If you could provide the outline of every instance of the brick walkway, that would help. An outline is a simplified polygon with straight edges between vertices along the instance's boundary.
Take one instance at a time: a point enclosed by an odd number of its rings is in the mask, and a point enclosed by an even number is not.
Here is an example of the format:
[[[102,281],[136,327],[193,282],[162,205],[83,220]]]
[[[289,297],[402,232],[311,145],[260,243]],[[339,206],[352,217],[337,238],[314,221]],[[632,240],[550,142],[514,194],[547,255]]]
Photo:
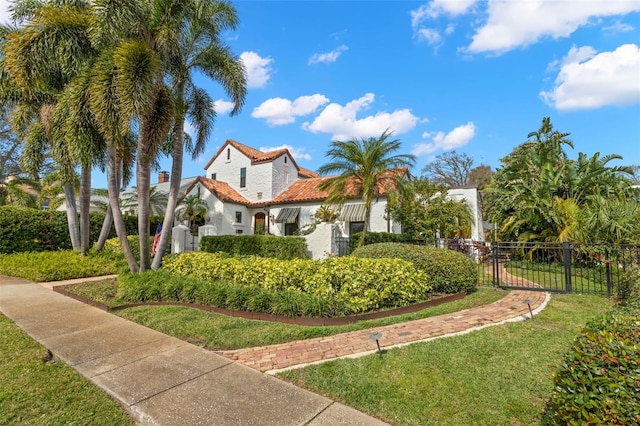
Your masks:
[[[543,309],[548,299],[548,294],[541,291],[517,290],[512,291],[503,298],[491,304],[439,316],[371,329],[345,333],[326,337],[303,340],[269,346],[217,352],[228,358],[263,372],[272,373],[313,363],[317,363],[342,357],[354,357],[376,352],[376,342],[369,337],[374,330],[382,334],[379,343],[382,348],[390,348],[450,335],[468,332],[488,326],[530,318],[529,308],[524,301],[528,299],[534,314]],[[502,268],[501,277],[504,281],[523,286],[537,286],[533,283],[514,279]]]

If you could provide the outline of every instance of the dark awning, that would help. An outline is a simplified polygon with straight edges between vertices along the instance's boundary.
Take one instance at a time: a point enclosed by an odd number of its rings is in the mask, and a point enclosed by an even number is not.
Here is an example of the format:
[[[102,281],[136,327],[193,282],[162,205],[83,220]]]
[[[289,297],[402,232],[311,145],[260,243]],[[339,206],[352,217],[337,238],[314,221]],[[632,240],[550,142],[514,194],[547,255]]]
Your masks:
[[[295,223],[300,212],[300,207],[294,208],[282,208],[278,214],[275,220],[276,223]]]
[[[342,221],[349,222],[359,222],[365,220],[365,206],[362,204],[346,204],[342,206],[340,217]]]

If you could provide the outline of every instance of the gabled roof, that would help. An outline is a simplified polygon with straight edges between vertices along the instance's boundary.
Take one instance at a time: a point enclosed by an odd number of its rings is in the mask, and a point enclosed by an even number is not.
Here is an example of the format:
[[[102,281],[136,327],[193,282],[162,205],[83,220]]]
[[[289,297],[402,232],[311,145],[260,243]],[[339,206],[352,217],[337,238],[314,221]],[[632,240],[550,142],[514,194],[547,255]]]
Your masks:
[[[267,152],[263,152],[240,143],[228,138],[215,154],[204,167],[205,170],[209,168],[216,158],[223,153],[224,149],[230,144],[244,155],[251,160],[252,164],[256,164],[273,161],[283,155],[287,154],[298,171],[299,176],[304,178],[313,177],[318,177],[319,175],[312,171],[299,167],[288,149],[284,148]]]
[[[241,195],[225,182],[214,180],[204,177],[198,177],[192,184],[188,186],[181,196],[180,198],[186,196],[197,183],[201,183],[204,187],[215,195],[221,202],[230,202],[249,206],[253,204]]]

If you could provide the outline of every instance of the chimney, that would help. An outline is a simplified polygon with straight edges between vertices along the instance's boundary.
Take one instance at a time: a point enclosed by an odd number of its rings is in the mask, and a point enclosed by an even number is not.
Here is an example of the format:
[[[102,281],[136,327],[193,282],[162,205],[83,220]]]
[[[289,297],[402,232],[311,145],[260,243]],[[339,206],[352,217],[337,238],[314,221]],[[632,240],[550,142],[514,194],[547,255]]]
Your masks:
[[[161,171],[158,175],[158,183],[164,183],[169,182],[169,172],[165,171]]]

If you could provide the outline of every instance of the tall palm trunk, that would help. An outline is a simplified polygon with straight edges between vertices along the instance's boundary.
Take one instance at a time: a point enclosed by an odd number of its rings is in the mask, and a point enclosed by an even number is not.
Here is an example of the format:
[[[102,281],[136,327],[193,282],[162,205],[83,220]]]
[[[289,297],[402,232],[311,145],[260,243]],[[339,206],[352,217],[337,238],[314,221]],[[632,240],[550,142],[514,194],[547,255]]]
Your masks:
[[[150,249],[149,245],[150,229],[150,207],[149,199],[150,183],[150,162],[144,160],[143,156],[139,156],[137,164],[136,177],[138,200],[138,227],[140,250],[140,266],[139,271],[142,272],[149,269],[150,265]]]
[[[119,204],[119,162],[116,153],[116,148],[110,145],[107,149],[108,175],[108,185],[109,203],[112,209],[114,223],[117,235],[125,258],[129,267],[130,271],[134,273],[140,271],[127,239],[126,228]]]
[[[172,165],[170,180],[170,186],[160,240],[158,244],[151,268],[156,270],[161,266],[162,258],[167,248],[172,231],[182,175],[184,144],[184,128],[185,116],[183,112],[179,112],[176,117],[174,131],[175,138],[173,142]]]
[[[98,240],[96,244],[96,251],[102,251],[110,233],[111,227],[113,224],[113,213],[110,201],[107,205],[107,208],[104,220],[102,225],[100,234]],[[121,173],[120,173],[122,161],[120,159],[116,159],[118,165],[115,169],[117,185],[116,191],[119,195],[120,191]]]
[[[80,189],[80,250],[82,255],[85,255],[89,249],[90,241],[90,219],[89,215],[90,207],[91,185],[91,167],[87,165],[83,165],[81,170]]]
[[[63,188],[67,208],[66,211],[69,234],[73,250],[76,251],[80,251],[80,239],[77,210],[74,187],[72,183],[64,183]]]

